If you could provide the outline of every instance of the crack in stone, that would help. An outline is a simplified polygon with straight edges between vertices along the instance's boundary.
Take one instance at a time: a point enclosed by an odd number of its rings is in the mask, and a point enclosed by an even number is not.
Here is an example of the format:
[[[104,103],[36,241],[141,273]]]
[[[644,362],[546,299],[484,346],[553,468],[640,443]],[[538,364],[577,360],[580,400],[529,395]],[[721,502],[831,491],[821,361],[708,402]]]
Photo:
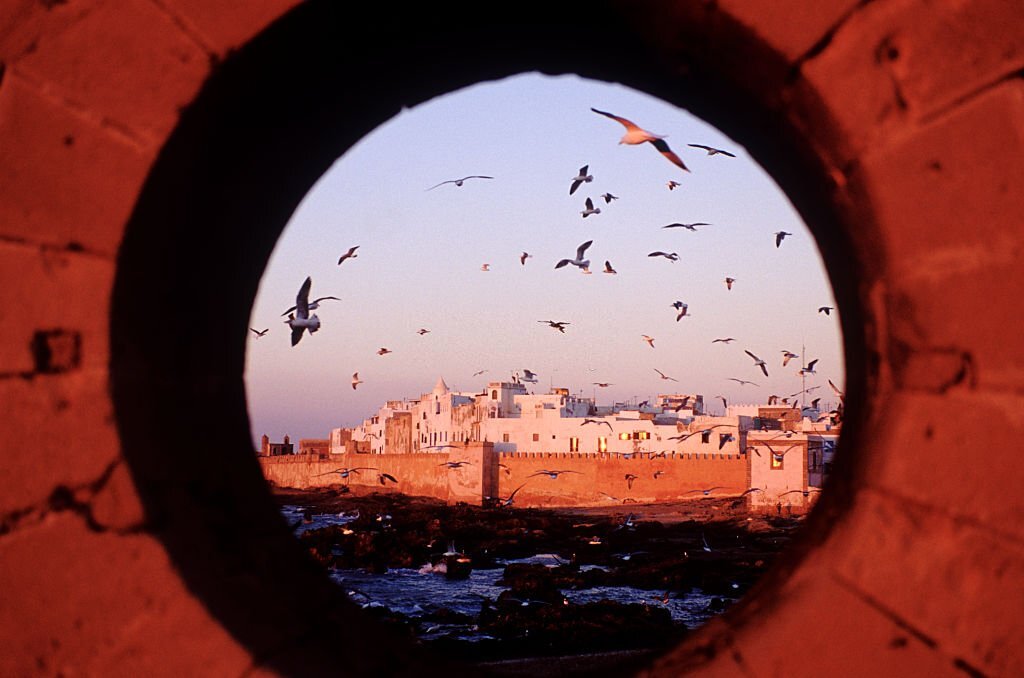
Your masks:
[[[149,531],[145,522],[123,528],[110,528],[97,521],[93,513],[92,502],[106,486],[118,466],[125,462],[118,458],[110,462],[96,479],[73,486],[60,484],[55,487],[45,501],[37,505],[13,510],[0,517],[0,538],[17,530],[41,523],[49,514],[70,512],[82,518],[87,528],[92,532],[105,534],[128,535],[144,533]]]
[[[838,573],[833,571],[832,576],[838,584],[856,597],[877,611],[896,625],[933,650],[938,650],[938,642],[929,635],[887,607],[880,601],[861,589]]]
[[[201,34],[186,22],[184,18],[173,12],[165,3],[160,0],[149,0],[150,4],[157,8],[164,15],[190,40],[206,54],[211,69],[216,67],[221,61],[219,56],[214,48],[208,44]]]
[[[800,78],[804,64],[820,55],[830,46],[836,35],[846,24],[851,18],[860,12],[867,6],[871,4],[876,0],[862,0],[838,19],[809,49],[794,60],[784,81],[785,85],[790,85]]]
[[[922,126],[927,125],[948,114],[953,112],[989,91],[1013,80],[1024,79],[1024,68],[1022,68],[1005,74],[987,82],[981,84],[974,89],[958,97],[945,105],[934,110],[920,117],[919,122]]]

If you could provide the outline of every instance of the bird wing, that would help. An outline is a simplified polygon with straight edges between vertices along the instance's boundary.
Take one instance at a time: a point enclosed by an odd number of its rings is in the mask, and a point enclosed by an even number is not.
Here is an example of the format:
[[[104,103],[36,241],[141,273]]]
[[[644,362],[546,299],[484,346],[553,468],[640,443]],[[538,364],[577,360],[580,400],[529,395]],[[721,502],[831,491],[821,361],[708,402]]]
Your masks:
[[[304,331],[304,327],[296,327],[292,328],[291,335],[291,346],[297,345],[301,339]]]
[[[492,179],[494,178],[492,176],[480,175],[472,175],[464,177],[460,181],[464,181],[471,178]]]
[[[765,376],[768,377],[768,372],[765,364],[764,363],[760,363],[760,367]]]
[[[679,228],[684,227],[684,225],[680,223],[676,222],[662,227],[664,229],[675,228]]]
[[[756,362],[760,362],[761,359],[754,354],[748,350],[744,350],[744,352],[754,359]]]
[[[655,251],[648,254],[649,257],[664,256],[668,256],[665,252],[659,251]]]
[[[570,263],[570,259],[562,259],[555,265],[555,269],[558,269],[564,267]]]
[[[808,363],[807,368],[809,370],[813,370],[815,365],[818,361],[820,359],[815,359]]]
[[[449,183],[456,183],[456,180],[448,180],[439,183],[425,190],[430,191],[436,189],[436,188]]]
[[[309,294],[312,282],[311,277],[307,277],[300,288],[296,298],[296,313],[298,318],[305,319],[309,318]],[[293,342],[296,341],[293,336]]]
[[[593,241],[589,240],[577,247],[576,255],[577,253],[577,261],[582,260],[584,256],[586,250],[589,248]],[[588,197],[587,201],[588,203],[588,207],[593,205]]]
[[[669,147],[667,143],[662,139],[652,139],[648,141],[665,157],[671,162],[685,171],[689,172],[690,171],[679,157]]]
[[[569,191],[569,195],[573,195],[574,193],[583,182],[580,180],[574,180],[571,186]]]
[[[603,111],[591,107],[591,111],[612,119],[618,122],[627,128],[627,130],[640,130],[641,128],[631,121],[625,118]]]
[[[586,209],[589,210],[593,210],[593,204],[592,199],[588,197],[585,202]]]

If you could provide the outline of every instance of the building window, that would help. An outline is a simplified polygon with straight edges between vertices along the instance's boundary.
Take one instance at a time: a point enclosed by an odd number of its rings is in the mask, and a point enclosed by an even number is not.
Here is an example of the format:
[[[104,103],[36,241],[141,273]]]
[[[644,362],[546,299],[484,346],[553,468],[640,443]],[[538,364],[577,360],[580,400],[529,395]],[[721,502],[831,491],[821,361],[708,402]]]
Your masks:
[[[497,400],[498,398],[498,394],[497,390],[492,390],[491,393],[491,399],[493,400]]]
[[[578,452],[579,448],[579,437],[569,437],[569,452]]]
[[[607,452],[607,437],[598,437],[598,452],[602,453]]]
[[[784,456],[778,455],[771,453],[770,458],[770,468],[773,470],[782,470],[784,465]]]
[[[630,440],[631,438],[631,434],[629,433],[624,432],[619,434],[619,436],[618,436],[620,440]]]
[[[508,433],[504,433],[502,437],[503,442],[508,443],[510,439],[510,435]]]
[[[535,442],[539,442],[539,435],[538,433],[534,433],[533,435],[532,433],[532,441]]]
[[[650,439],[650,433],[647,431],[642,431],[638,432],[638,439],[642,440],[646,440]]]

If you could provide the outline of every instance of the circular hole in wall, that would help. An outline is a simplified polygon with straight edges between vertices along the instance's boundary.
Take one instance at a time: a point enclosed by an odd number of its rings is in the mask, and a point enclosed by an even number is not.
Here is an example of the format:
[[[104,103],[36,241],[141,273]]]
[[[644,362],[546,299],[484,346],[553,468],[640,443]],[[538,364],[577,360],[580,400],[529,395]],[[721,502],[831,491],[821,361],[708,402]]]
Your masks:
[[[693,115],[635,90],[571,76],[522,75],[457,91],[403,112],[361,139],[320,178],[293,214],[268,263],[249,319],[246,382],[253,443],[300,540],[356,603],[404,622],[421,640],[467,659],[530,655],[555,645],[567,652],[660,648],[735,602],[771,564],[817,498],[833,462],[844,378],[838,312],[815,240],[785,195],[741,145]],[[651,144],[617,145],[627,127],[590,107],[614,113],[662,135],[687,172]],[[307,277],[316,332],[285,322]],[[588,265],[555,265],[588,241]],[[591,616],[605,620],[601,636]]]

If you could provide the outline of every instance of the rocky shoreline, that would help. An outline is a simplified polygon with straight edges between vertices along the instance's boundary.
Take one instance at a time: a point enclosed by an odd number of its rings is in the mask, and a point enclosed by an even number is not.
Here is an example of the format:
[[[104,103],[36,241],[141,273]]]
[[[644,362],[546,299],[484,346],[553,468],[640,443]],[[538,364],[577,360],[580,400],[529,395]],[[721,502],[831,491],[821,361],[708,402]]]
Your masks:
[[[446,608],[443,600],[415,621],[378,603],[373,610],[384,623],[396,625],[437,650],[468,661],[497,662],[490,668],[503,673],[504,660],[533,656],[584,656],[598,652],[619,652],[618,661],[633,662],[680,641],[690,629],[670,615],[666,605],[697,590],[709,597],[703,619],[723,611],[753,585],[790,541],[801,522],[798,518],[752,515],[733,505],[731,499],[704,499],[684,503],[555,510],[448,506],[436,500],[395,494],[339,492],[339,488],[299,491],[274,489],[280,506],[302,507],[293,524],[309,554],[335,573],[366,572],[382,575],[398,568],[433,568],[442,577],[449,563],[475,570],[504,568],[495,584],[503,589],[494,599],[481,596],[475,615]],[[644,602],[628,604],[609,600],[571,603],[566,594],[598,587],[629,587],[643,591]],[[469,624],[481,637],[474,641],[448,636],[423,638],[422,628],[455,623]],[[340,516],[345,522],[317,527],[317,516]],[[544,553],[547,563],[507,562],[530,558]],[[467,573],[452,570],[447,576],[460,577]]]

